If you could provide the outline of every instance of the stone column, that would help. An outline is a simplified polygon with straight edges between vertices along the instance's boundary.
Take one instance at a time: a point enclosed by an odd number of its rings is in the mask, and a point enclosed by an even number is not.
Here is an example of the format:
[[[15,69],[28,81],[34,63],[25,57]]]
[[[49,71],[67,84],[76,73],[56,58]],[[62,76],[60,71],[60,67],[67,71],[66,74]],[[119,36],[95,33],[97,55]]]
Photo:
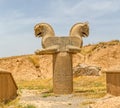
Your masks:
[[[82,42],[82,37],[85,37],[89,35],[89,29],[88,22],[82,23],[81,22],[73,25],[71,29],[68,37],[55,37],[55,34],[53,29],[49,24],[45,23],[40,23],[36,25],[35,25],[34,29],[36,38],[37,37],[42,37],[42,46],[43,48],[44,49],[35,51],[35,54],[39,55],[42,54],[52,54],[53,56],[53,92],[57,94],[68,94],[72,93],[73,89],[73,81],[72,64],[72,54],[79,53],[81,49],[83,41]]]
[[[61,52],[59,53],[53,54],[53,92],[57,94],[69,94],[73,92],[73,80],[72,65],[72,54],[70,53],[65,52]]]

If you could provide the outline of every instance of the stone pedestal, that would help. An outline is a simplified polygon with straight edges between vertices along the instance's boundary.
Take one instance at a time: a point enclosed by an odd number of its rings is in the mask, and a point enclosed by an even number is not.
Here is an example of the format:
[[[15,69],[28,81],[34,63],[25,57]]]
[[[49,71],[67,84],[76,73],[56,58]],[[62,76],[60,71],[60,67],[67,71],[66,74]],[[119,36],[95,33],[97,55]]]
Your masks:
[[[72,54],[65,52],[61,52],[59,53],[53,54],[53,92],[57,94],[69,94],[73,92],[73,80],[72,65]]]
[[[120,70],[108,70],[110,71],[105,71],[106,75],[106,81],[107,89],[107,93],[117,96],[120,96]]]
[[[6,102],[16,98],[17,96],[17,92],[18,88],[11,73],[11,72],[6,71],[2,70],[0,70],[0,102]]]

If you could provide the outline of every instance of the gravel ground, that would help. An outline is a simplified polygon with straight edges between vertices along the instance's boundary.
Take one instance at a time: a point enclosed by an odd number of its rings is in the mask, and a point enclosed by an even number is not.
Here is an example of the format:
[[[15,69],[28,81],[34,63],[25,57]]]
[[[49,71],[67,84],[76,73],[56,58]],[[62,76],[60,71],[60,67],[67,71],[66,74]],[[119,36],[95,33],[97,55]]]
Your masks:
[[[90,108],[120,108],[120,96],[117,97],[109,95],[101,99],[93,105],[92,104]]]
[[[67,95],[51,95],[50,97],[50,95],[46,93],[42,93],[34,90],[22,90],[22,92],[20,100],[20,104],[24,104],[25,105],[30,104],[36,106],[36,108],[120,108],[120,96],[116,97],[111,95],[106,95],[105,97],[98,99],[92,99],[85,97],[81,96],[77,96],[73,94]],[[93,103],[95,104],[90,104]]]
[[[94,100],[88,99],[84,98],[86,97],[74,96],[73,94],[67,95],[61,95],[45,96],[45,94],[40,93],[36,91],[27,90],[23,90],[22,93],[20,101],[20,104],[31,104],[35,106],[37,107],[35,108],[89,108],[89,104],[82,105],[84,104],[81,103],[85,103],[91,101],[92,101]]]

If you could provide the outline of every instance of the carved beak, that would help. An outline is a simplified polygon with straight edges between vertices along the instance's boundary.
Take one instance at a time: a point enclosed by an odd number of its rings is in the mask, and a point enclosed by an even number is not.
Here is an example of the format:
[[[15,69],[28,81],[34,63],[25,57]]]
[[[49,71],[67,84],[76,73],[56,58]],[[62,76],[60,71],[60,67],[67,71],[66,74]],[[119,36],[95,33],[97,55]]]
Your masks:
[[[89,27],[88,30],[87,28],[85,32],[82,32],[83,36],[84,37],[88,37],[89,35]]]
[[[42,37],[41,34],[43,33],[39,32],[40,33],[36,34],[36,37]]]
[[[36,37],[42,37],[42,32],[38,32],[40,31],[36,29],[34,29],[34,33]]]
[[[87,32],[82,32],[83,36],[84,37],[88,37],[89,33],[89,30],[85,31]]]

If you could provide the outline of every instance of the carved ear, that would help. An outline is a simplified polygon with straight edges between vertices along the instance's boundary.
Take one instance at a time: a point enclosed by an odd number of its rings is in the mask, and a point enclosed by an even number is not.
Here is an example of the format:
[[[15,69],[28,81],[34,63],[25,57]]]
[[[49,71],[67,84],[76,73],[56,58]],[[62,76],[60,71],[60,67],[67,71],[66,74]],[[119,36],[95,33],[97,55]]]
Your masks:
[[[45,26],[41,25],[39,25],[39,29],[40,27],[41,31],[44,31],[45,30]]]
[[[38,28],[44,29],[44,26],[40,24],[36,24],[34,27],[34,30]]]
[[[37,24],[34,26],[34,30],[39,27],[39,24]]]

